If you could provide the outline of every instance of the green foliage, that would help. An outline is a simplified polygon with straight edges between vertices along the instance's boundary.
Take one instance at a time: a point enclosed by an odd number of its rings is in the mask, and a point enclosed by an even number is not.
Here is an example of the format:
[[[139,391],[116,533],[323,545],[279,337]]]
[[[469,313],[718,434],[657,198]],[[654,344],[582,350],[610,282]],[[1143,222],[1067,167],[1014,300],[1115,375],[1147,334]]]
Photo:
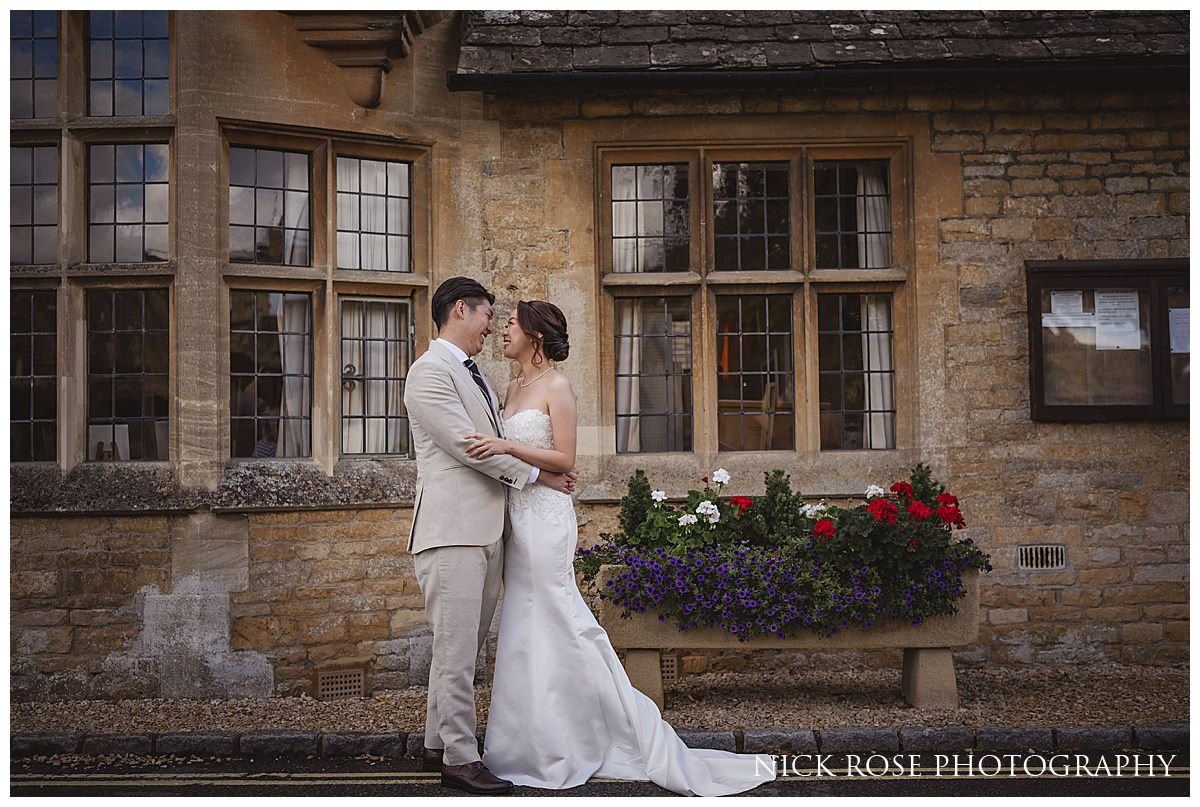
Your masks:
[[[651,497],[651,487],[644,471],[638,468],[629,480],[627,494],[622,499],[619,517],[619,522],[623,533],[627,536],[634,536],[646,517],[647,513],[654,503]]]

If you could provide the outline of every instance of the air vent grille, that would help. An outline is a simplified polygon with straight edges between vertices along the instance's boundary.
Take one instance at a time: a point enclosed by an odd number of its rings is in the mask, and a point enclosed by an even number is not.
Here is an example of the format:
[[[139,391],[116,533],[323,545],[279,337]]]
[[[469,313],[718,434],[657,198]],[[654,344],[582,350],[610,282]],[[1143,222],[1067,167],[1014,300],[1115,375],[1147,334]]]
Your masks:
[[[350,670],[335,670],[318,672],[318,698],[322,700],[330,700],[356,698],[365,697],[365,683],[364,672],[361,668]]]
[[[1018,547],[1018,568],[1029,570],[1045,570],[1064,569],[1066,565],[1066,547],[1062,545],[1041,544],[1043,545],[1027,545]]]
[[[663,683],[677,681],[679,668],[679,658],[677,654],[673,653],[662,653],[660,657],[660,666]]]

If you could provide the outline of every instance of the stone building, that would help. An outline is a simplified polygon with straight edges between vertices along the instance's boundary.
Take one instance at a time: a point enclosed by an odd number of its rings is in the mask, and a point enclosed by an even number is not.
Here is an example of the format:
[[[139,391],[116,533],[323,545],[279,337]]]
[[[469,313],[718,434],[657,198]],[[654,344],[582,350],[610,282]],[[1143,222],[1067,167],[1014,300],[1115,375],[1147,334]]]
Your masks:
[[[425,683],[429,642],[406,542],[415,476],[400,391],[407,365],[430,341],[429,293],[448,275],[472,274],[496,292],[501,317],[520,299],[552,299],[570,318],[572,355],[562,366],[578,392],[581,539],[612,529],[626,479],[638,467],[674,496],[722,465],[740,494],[761,491],[763,469],[781,467],[811,497],[852,498],[924,461],[962,498],[971,538],[991,553],[996,570],[983,580],[980,643],[957,654],[962,663],[1184,662],[1188,654],[1188,14],[1179,12],[399,12],[323,13],[243,12],[11,12],[11,678],[13,699],[318,693],[323,673],[362,672],[367,691]],[[510,377],[494,335],[481,360],[496,378]]]

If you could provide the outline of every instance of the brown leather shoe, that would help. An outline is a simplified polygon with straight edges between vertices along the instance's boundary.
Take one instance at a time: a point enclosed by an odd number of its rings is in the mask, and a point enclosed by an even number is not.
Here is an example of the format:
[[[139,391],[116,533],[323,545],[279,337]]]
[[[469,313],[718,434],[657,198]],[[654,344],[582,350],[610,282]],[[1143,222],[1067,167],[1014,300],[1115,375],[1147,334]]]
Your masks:
[[[482,795],[495,795],[509,793],[513,787],[512,782],[497,777],[486,768],[480,760],[465,765],[457,766],[442,766],[441,782],[444,786]]]
[[[442,769],[442,764],[444,749],[435,749],[423,748],[422,757],[422,770],[428,772],[440,772]]]

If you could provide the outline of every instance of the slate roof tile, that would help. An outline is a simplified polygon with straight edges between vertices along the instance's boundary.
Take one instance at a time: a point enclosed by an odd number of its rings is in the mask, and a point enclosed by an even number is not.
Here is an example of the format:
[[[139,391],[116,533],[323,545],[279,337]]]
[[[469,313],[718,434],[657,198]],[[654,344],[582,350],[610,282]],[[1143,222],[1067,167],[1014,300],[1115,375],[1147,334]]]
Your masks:
[[[554,73],[603,70],[650,71],[790,70],[868,64],[877,65],[1042,62],[1187,56],[1189,49],[1189,11],[991,11],[957,10],[909,11],[666,10],[660,11],[464,11],[466,17],[458,67],[459,74]]]

